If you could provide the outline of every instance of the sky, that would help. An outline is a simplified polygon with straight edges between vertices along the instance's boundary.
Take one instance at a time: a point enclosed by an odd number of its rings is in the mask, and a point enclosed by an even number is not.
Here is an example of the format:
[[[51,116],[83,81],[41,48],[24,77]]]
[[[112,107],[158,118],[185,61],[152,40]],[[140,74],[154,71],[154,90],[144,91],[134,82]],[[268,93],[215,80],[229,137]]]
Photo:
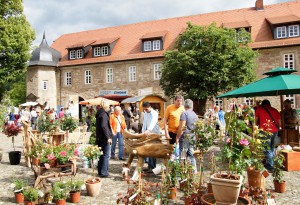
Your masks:
[[[24,12],[27,19],[36,33],[36,39],[33,43],[34,46],[39,45],[45,32],[48,44],[51,45],[54,40],[64,34],[109,27],[147,21],[198,14],[250,7],[254,7],[256,0],[46,0],[23,0]],[[294,0],[264,0],[264,5],[293,1]]]

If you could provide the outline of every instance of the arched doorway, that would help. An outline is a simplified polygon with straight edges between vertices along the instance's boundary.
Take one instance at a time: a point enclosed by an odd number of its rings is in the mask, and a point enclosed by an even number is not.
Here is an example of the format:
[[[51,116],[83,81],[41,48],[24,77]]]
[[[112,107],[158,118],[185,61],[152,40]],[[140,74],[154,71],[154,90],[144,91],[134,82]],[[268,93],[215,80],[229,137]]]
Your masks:
[[[83,113],[83,105],[79,104],[79,122],[83,123],[83,118],[82,120],[83,115],[82,111]],[[79,103],[81,101],[84,101],[84,98],[83,98],[79,96],[78,99]]]

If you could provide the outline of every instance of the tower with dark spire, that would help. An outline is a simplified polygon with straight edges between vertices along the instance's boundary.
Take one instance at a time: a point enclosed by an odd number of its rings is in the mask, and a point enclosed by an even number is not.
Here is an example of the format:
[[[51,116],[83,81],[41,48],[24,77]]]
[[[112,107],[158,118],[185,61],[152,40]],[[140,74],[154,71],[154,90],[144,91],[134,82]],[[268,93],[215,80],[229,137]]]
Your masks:
[[[26,80],[27,89],[26,93],[27,101],[36,101],[44,105],[47,101],[47,108],[50,107],[56,108],[57,104],[57,99],[59,87],[59,83],[56,82],[59,80],[59,74],[57,70],[57,66],[61,58],[61,54],[56,50],[50,47],[46,41],[45,32],[44,32],[42,40],[38,48],[32,51],[32,56],[28,64]]]

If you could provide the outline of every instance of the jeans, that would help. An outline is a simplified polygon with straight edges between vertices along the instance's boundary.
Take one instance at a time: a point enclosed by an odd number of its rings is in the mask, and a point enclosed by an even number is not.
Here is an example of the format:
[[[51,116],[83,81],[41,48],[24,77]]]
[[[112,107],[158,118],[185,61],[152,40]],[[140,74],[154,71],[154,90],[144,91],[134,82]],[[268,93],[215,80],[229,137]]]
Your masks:
[[[274,152],[274,146],[275,138],[277,137],[278,133],[279,132],[274,132],[276,133],[272,133],[272,135],[265,134],[265,137],[262,139],[266,140],[266,142],[267,146],[265,147],[264,154],[266,158],[266,163],[265,168],[269,170],[273,170],[274,160],[273,162]]]
[[[115,155],[115,151],[117,140],[118,140],[119,155],[119,159],[124,157],[123,151],[124,149],[124,143],[122,134],[120,132],[116,132],[118,133],[114,136],[113,135],[112,141],[111,152],[111,156],[114,157]]]
[[[99,160],[98,163],[98,175],[107,176],[108,174],[109,163],[110,153],[111,148],[110,143],[109,145],[107,141],[104,142],[102,141],[99,143],[103,153],[103,155],[101,155]]]
[[[194,149],[189,140],[190,139],[184,139],[184,138],[182,135],[179,140],[180,157],[184,155],[189,158],[190,162],[196,172],[196,161],[194,155]],[[181,153],[184,151],[186,153]]]
[[[146,163],[148,163],[148,168],[153,169],[157,168],[156,167],[156,158],[150,157],[146,157],[145,160]]]

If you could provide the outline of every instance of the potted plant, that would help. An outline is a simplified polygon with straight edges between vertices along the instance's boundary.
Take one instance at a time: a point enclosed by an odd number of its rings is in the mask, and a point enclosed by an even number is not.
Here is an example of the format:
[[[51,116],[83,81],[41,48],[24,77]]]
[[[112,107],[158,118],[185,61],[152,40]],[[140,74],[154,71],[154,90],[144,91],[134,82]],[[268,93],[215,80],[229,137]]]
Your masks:
[[[42,133],[43,131],[43,133],[48,132],[50,132],[53,126],[53,123],[50,116],[47,114],[43,112],[39,115],[37,122],[38,131]]]
[[[22,180],[23,179],[14,178],[11,185],[11,188],[13,188],[15,196],[16,203],[18,203],[19,204],[24,202],[24,197],[23,192],[25,187],[27,186],[27,182]]]
[[[38,190],[34,189],[36,188],[30,187],[26,187],[28,188],[25,188],[23,192],[24,198],[24,204],[27,205],[35,205],[35,202],[38,198]]]
[[[165,181],[164,184],[165,184],[167,189],[168,195],[167,195],[169,199],[175,199],[177,194],[177,189],[178,181],[180,170],[180,164],[179,160],[171,160],[173,159],[169,160],[168,165],[166,169]]]
[[[215,198],[217,203],[223,204],[236,204],[238,199],[243,180],[243,172],[245,169],[246,165],[244,157],[244,153],[247,148],[249,144],[248,138],[245,132],[247,130],[252,131],[245,122],[239,118],[237,113],[233,112],[230,114],[227,128],[227,132],[229,137],[224,140],[226,141],[222,144],[221,151],[219,158],[227,171],[226,173],[217,173],[213,174],[210,178],[212,186],[213,192]]]
[[[273,159],[274,159],[274,169],[272,174],[274,179],[274,182],[275,192],[282,193],[284,193],[286,185],[284,180],[283,179],[283,173],[282,169],[284,166],[283,164],[284,158],[283,154],[281,152],[277,152]]]
[[[71,179],[71,180],[67,182],[67,183],[69,190],[70,195],[70,199],[72,203],[79,203],[80,201],[80,196],[81,188],[84,183],[84,181],[82,180],[76,180],[72,178]]]
[[[53,151],[53,146],[48,144],[44,144],[42,147],[42,153],[40,155],[40,159],[39,157],[40,164],[41,166],[47,168],[45,169],[49,169],[51,167],[55,167],[56,165],[56,159],[55,155]]]
[[[60,144],[62,145],[55,146],[53,149],[54,154],[59,165],[60,164],[67,164],[71,158],[73,158],[75,154],[75,145],[71,144]]]
[[[21,157],[21,152],[19,151],[15,151],[14,138],[16,136],[22,131],[20,126],[18,126],[14,124],[8,124],[10,125],[6,125],[4,129],[4,133],[7,137],[11,137],[13,145],[14,151],[9,152],[9,156],[10,164],[13,165],[18,165],[20,163]]]
[[[183,191],[185,199],[185,205],[193,205],[193,201],[196,200],[197,200],[197,187],[195,184],[195,177],[194,170],[193,166],[189,163],[187,163],[189,162],[185,163],[185,178],[183,179],[185,183],[181,190]]]
[[[101,148],[96,145],[91,145],[84,148],[84,155],[87,159],[91,161],[92,171],[92,175],[93,177],[86,180],[85,183],[88,195],[91,196],[95,196],[99,195],[102,182],[100,178],[96,178],[95,176],[94,163],[94,159],[98,159],[102,154]]]
[[[50,193],[53,197],[56,203],[56,205],[64,205],[66,204],[66,200],[68,196],[69,191],[67,183],[60,181],[54,183],[52,188],[50,192]]]

